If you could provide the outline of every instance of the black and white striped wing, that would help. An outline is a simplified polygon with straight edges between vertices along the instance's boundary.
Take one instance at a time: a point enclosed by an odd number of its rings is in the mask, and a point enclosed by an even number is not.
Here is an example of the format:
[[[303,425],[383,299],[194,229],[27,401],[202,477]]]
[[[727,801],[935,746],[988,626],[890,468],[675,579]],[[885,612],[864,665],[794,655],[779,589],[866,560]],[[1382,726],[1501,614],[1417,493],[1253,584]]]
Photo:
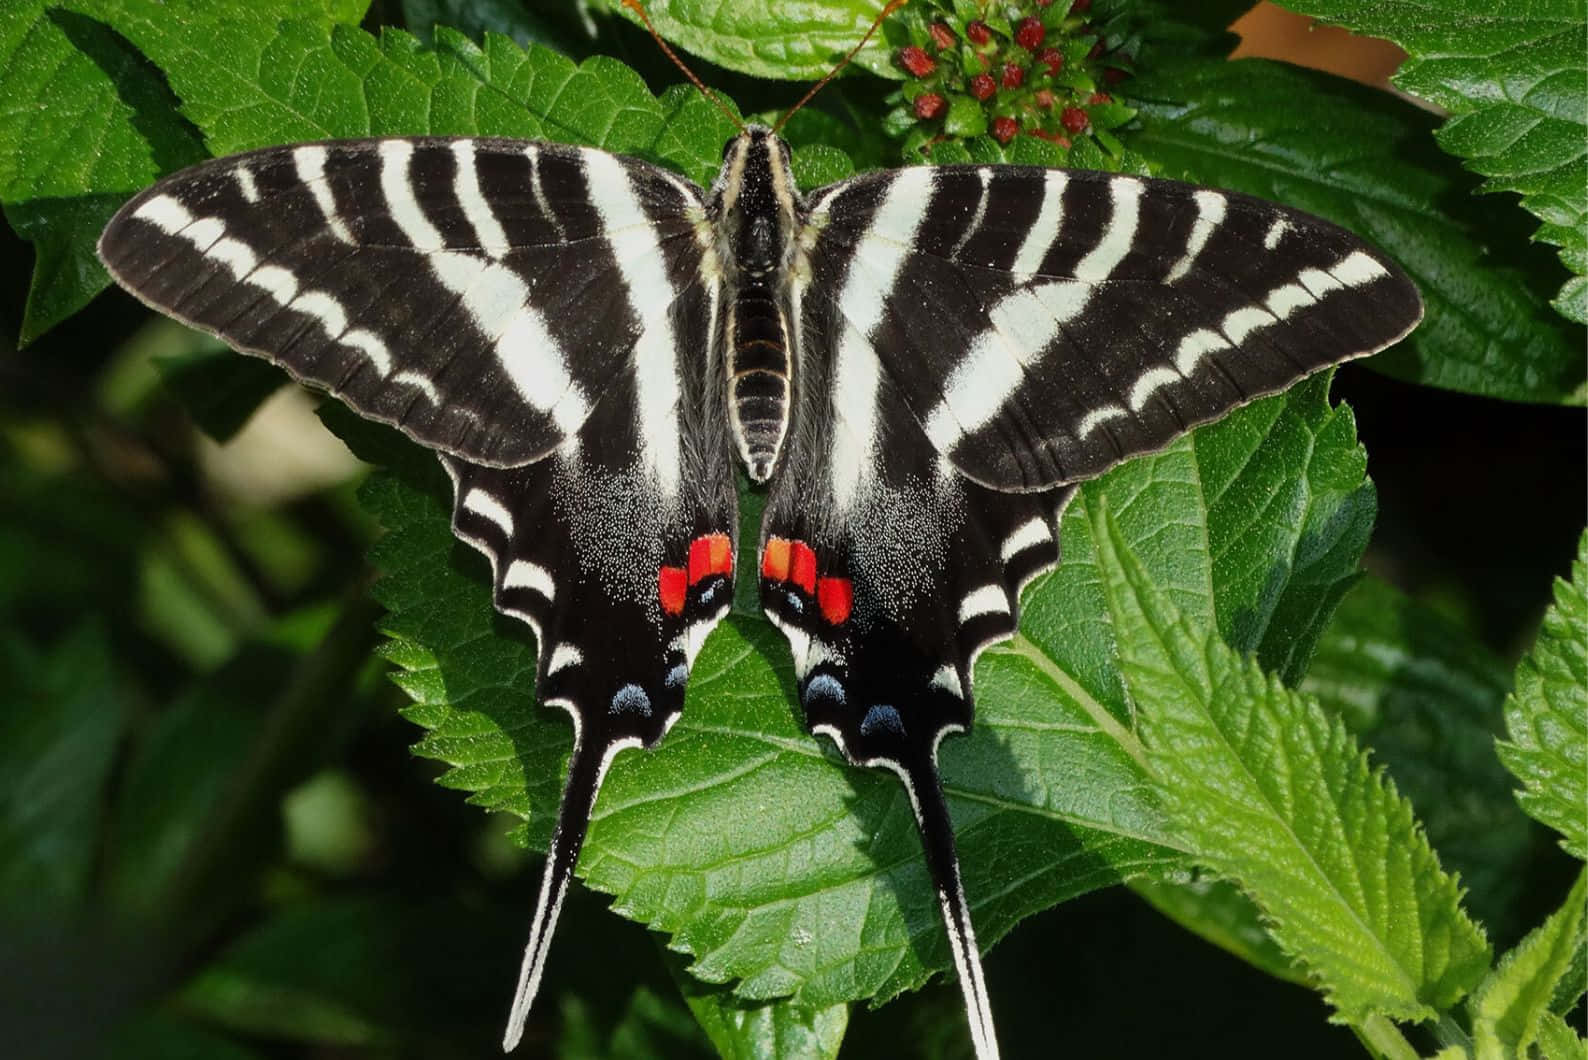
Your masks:
[[[1236,193],[1132,176],[1011,166],[943,166],[881,172],[838,184],[812,194],[812,275],[842,276],[838,305],[848,323],[836,351],[839,382],[896,389],[934,447],[971,479],[1002,490],[1039,489],[1096,475],[1126,457],[1159,448],[1182,432],[1331,364],[1375,352],[1405,336],[1422,316],[1417,289],[1395,264],[1350,233],[1315,217]],[[875,402],[856,396],[845,415],[860,461],[881,460],[881,424]]]
[[[539,459],[577,431],[612,380],[628,369],[637,341],[666,344],[666,328],[648,326],[664,318],[677,276],[695,274],[702,255],[695,228],[701,210],[698,191],[676,175],[644,163],[577,147],[500,139],[411,138],[331,142],[271,148],[211,161],[166,178],[128,202],[100,237],[100,256],[118,282],[154,308],[281,366],[298,379],[328,390],[364,416],[398,426],[420,443],[477,463],[508,467]]]

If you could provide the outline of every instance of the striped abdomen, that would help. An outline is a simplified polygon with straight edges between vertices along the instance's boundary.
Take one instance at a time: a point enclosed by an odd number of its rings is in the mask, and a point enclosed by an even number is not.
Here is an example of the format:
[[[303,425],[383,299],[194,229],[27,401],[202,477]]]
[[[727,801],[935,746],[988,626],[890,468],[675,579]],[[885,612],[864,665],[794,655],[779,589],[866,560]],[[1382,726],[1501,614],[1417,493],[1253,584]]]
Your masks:
[[[768,288],[755,286],[739,290],[732,309],[728,358],[730,414],[739,451],[753,482],[765,482],[771,474],[787,430],[791,373],[785,321]]]

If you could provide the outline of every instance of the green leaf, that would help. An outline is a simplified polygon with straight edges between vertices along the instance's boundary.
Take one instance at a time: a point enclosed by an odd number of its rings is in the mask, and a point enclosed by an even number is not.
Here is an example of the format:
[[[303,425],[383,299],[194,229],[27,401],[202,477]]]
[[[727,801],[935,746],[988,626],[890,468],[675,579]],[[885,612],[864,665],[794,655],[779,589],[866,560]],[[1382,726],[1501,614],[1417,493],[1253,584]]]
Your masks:
[[[82,307],[109,282],[94,253],[99,233],[119,204],[158,176],[201,160],[205,155],[192,127],[178,112],[163,79],[107,14],[121,8],[111,3],[54,4],[27,0],[0,8],[0,97],[8,103],[0,112],[0,199],[12,228],[35,245],[35,272],[19,340],[25,344]],[[269,4],[188,1],[180,4],[143,3],[141,7],[166,23],[180,20],[194,39],[205,43],[211,63],[222,64],[231,56],[213,46],[289,17],[312,19],[322,26],[361,18],[368,0],[277,0]]]
[[[0,919],[12,925],[69,918],[88,894],[102,840],[101,827],[105,793],[123,731],[131,719],[133,705],[125,676],[118,671],[104,627],[87,621],[40,655],[14,632],[0,642],[0,672],[5,675],[7,708],[0,715]]]
[[[682,960],[674,956],[668,963],[692,1013],[723,1060],[754,1060],[761,1057],[803,1057],[835,1060],[848,1025],[849,1009],[845,1003],[814,1010],[785,1000],[751,1005],[738,1000],[728,988],[708,986],[681,971]]]
[[[1540,1022],[1539,1044],[1544,1060],[1585,1060],[1588,1056],[1588,1043],[1571,1028],[1562,1017],[1554,1013],[1549,1013]]]
[[[1393,80],[1398,88],[1442,108],[1451,117],[1437,134],[1439,144],[1486,178],[1481,191],[1518,193],[1523,207],[1544,222],[1533,238],[1561,247],[1561,259],[1575,276],[1554,303],[1562,314],[1580,323],[1588,322],[1588,289],[1582,276],[1588,271],[1588,55],[1582,43],[1588,8],[1581,0],[1551,0],[1523,5],[1495,5],[1472,0],[1446,0],[1431,14],[1428,4],[1411,0],[1282,0],[1285,7],[1358,32],[1393,40],[1409,54]]]
[[[1529,815],[1562,834],[1561,846],[1578,859],[1588,859],[1588,822],[1582,809],[1588,804],[1588,644],[1584,638],[1588,625],[1588,535],[1581,538],[1570,582],[1557,579],[1554,590],[1555,602],[1546,614],[1534,647],[1516,668],[1515,691],[1505,704],[1509,742],[1498,743],[1499,754],[1506,767],[1524,783],[1517,800]]]
[[[650,1060],[655,1057],[709,1057],[712,1052],[699,1025],[676,999],[665,999],[642,985],[631,993],[625,1006],[612,1021],[610,1012],[599,1010],[583,997],[565,994],[561,1001],[562,1033],[556,1044],[555,1055],[566,1060]]]
[[[1502,1060],[1507,1057],[1523,1056],[1538,1037],[1541,1022],[1548,1013],[1555,987],[1569,970],[1574,954],[1581,949],[1588,896],[1588,870],[1580,874],[1563,906],[1507,953],[1474,993],[1470,1003],[1476,1060]]]
[[[1339,723],[1229,649],[1207,626],[1185,617],[1132,554],[1128,538],[1109,507],[1090,512],[1094,535],[1109,563],[1103,591],[1119,628],[1121,666],[1138,711],[1143,740],[1165,805],[1200,860],[1242,886],[1262,907],[1277,941],[1307,966],[1343,1019],[1356,1025],[1374,1016],[1423,1021],[1455,1002],[1480,979],[1488,963],[1488,945],[1460,906],[1457,882],[1442,871],[1405,801],[1375,772]]]
[[[1516,400],[1582,402],[1588,394],[1581,330],[1560,319],[1534,284],[1517,247],[1493,247],[1496,229],[1493,209],[1464,196],[1469,180],[1429,140],[1436,118],[1389,95],[1330,76],[1260,60],[1161,63],[1151,75],[1122,84],[1142,114],[1142,128],[1129,143],[1173,176],[1247,192],[1305,209],[1342,224],[1386,249],[1416,281],[1426,302],[1426,318],[1412,337],[1368,362],[1389,375],[1446,388]]]
[[[1366,743],[1416,809],[1434,848],[1470,889],[1468,904],[1495,935],[1515,937],[1525,925],[1516,922],[1527,877],[1524,869],[1531,852],[1531,829],[1512,796],[1512,779],[1494,755],[1493,742],[1503,723],[1502,705],[1510,685],[1509,669],[1466,630],[1376,578],[1369,577],[1348,593],[1327,630],[1301,687]]]
[[[813,81],[827,74],[838,60],[848,53],[871,25],[880,7],[872,0],[810,0],[796,6],[771,0],[736,0],[728,5],[717,0],[659,0],[644,6],[659,35],[691,53],[723,67],[762,78]],[[881,31],[855,56],[855,64],[874,73],[895,78],[904,76],[892,62],[891,49]],[[601,0],[601,5],[638,23],[638,19],[617,0]]]
[[[0,130],[0,200],[11,228],[34,245],[34,272],[18,340],[25,345],[88,303],[110,281],[93,252],[99,233],[121,202],[161,174],[204,157],[192,128],[180,118],[157,73],[126,41],[105,26],[40,1],[18,0],[0,7]]]

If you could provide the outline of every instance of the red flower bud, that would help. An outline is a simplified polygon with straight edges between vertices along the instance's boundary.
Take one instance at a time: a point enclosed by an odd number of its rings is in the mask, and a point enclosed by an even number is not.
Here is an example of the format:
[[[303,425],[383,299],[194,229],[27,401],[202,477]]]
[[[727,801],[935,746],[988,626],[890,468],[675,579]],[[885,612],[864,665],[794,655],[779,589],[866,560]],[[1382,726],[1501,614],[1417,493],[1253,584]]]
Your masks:
[[[1108,84],[1117,84],[1129,76],[1127,71],[1117,68],[1110,67],[1103,70],[1102,75],[1104,81]]]
[[[1061,122],[1071,133],[1079,134],[1087,130],[1090,124],[1089,118],[1085,111],[1078,107],[1071,106],[1064,109],[1061,116]]]
[[[1091,0],[1074,0],[1070,9],[1070,14],[1079,14],[1087,12],[1092,6]]]
[[[923,78],[934,72],[936,68],[936,63],[921,47],[910,45],[901,49],[898,55],[898,61],[909,73],[918,78]]]
[[[1088,105],[1094,105],[1112,102],[1112,97],[1106,93],[1093,92],[1086,101]]]
[[[913,106],[917,118],[924,120],[934,119],[941,115],[946,108],[946,101],[942,95],[935,93],[925,93],[915,98]]]
[[[966,36],[974,45],[985,45],[991,38],[990,28],[984,21],[976,20],[969,23],[966,27]]]
[[[1033,102],[1038,106],[1045,109],[1051,108],[1054,103],[1054,97],[1051,91],[1042,88],[1033,94]]]
[[[1058,48],[1047,48],[1037,55],[1037,61],[1046,67],[1049,75],[1057,75],[1063,66],[1063,54]]]
[[[991,134],[1000,144],[1007,145],[1014,137],[1018,131],[1018,126],[1015,120],[1009,117],[999,117],[994,119],[991,126]]]
[[[1013,63],[1006,63],[1002,71],[1001,80],[1002,86],[1007,89],[1019,88],[1023,84],[1025,77],[1025,72],[1023,68]]]
[[[942,22],[935,22],[928,28],[932,39],[939,49],[951,48],[955,43],[957,39],[952,29],[946,24]]]
[[[1034,16],[1029,16],[1021,21],[1016,29],[1015,40],[1021,47],[1033,52],[1040,48],[1045,38],[1045,30],[1040,19]]]
[[[969,89],[972,96],[978,100],[984,101],[992,97],[996,91],[997,87],[996,83],[990,75],[983,73],[970,78]]]

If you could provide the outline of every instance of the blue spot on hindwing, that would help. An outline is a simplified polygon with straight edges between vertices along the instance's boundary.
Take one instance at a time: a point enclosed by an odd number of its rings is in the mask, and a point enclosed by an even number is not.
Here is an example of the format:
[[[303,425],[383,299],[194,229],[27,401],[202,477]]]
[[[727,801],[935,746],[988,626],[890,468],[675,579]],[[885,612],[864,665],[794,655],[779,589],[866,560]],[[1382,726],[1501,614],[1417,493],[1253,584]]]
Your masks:
[[[613,696],[609,708],[611,714],[634,713],[643,716],[649,716],[652,711],[649,695],[642,688],[634,684],[622,686]]]
[[[846,699],[844,688],[838,679],[827,673],[821,673],[810,678],[804,692],[804,700],[807,706],[813,705],[814,701],[825,700],[837,706],[843,706]]]
[[[867,712],[860,725],[860,734],[868,736],[880,730],[902,735],[904,731],[902,719],[894,707],[884,704],[879,704],[871,707]]]
[[[676,688],[684,686],[688,676],[688,669],[685,664],[681,663],[671,668],[664,679],[664,683],[668,686]]]

